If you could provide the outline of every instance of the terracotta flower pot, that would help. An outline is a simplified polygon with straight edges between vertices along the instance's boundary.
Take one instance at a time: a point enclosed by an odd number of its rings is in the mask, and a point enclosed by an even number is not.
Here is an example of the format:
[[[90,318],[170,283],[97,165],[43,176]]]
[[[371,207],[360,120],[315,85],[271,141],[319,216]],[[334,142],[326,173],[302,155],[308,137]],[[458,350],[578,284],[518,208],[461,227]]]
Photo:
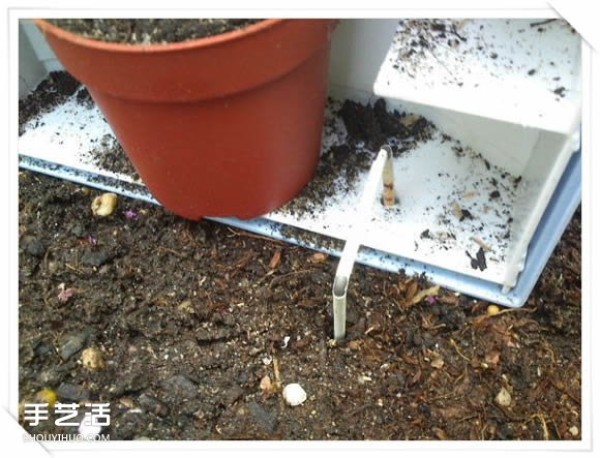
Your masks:
[[[212,37],[164,45],[135,45],[100,42],[65,31],[43,20],[35,20],[58,58],[71,74],[85,84],[141,177],[157,200],[174,213],[190,219],[199,219],[205,216],[232,216],[250,218],[277,208],[293,198],[313,176],[319,157],[327,84],[330,38],[335,20],[295,20],[269,19],[239,30]]]

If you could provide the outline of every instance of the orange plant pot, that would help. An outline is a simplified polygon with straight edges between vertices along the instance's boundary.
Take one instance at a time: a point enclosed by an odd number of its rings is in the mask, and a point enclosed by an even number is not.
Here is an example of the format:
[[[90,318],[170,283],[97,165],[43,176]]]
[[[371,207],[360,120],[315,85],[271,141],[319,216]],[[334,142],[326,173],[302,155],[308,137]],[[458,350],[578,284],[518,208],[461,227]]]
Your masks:
[[[73,76],[85,84],[142,179],[157,200],[174,213],[189,219],[199,219],[205,216],[233,216],[251,218],[275,209],[292,199],[311,179],[318,163],[327,90],[330,39],[336,20],[267,19],[243,29],[212,37],[164,45],[136,45],[109,43],[88,39],[61,29],[43,20],[35,20],[60,61]]]

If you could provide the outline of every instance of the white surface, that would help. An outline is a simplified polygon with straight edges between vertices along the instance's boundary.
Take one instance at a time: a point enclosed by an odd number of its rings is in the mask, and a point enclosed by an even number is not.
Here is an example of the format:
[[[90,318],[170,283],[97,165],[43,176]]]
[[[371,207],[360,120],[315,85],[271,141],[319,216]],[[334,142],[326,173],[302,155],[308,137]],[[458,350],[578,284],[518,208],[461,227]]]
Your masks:
[[[358,91],[363,91],[371,93],[380,68],[387,54],[397,26],[397,20],[391,19],[344,19],[338,24],[332,37],[329,80],[332,84]]]
[[[382,96],[536,128],[570,134],[579,122],[581,101],[580,75],[581,71],[580,38],[565,21],[561,20],[538,26],[530,26],[541,20],[529,19],[455,19],[424,20],[402,20],[375,85],[375,93]],[[560,88],[564,88],[564,97],[554,93]],[[443,26],[444,32],[438,31]]]
[[[514,207],[513,239],[507,253],[508,267],[502,284],[514,287],[525,260],[531,239],[571,155],[578,147],[578,138],[581,115],[581,38],[565,20],[506,19],[411,19],[400,21],[391,46],[374,85],[374,92],[411,111],[425,116],[447,133],[458,138],[478,151],[489,161],[517,176],[522,176],[524,185],[519,188]]]

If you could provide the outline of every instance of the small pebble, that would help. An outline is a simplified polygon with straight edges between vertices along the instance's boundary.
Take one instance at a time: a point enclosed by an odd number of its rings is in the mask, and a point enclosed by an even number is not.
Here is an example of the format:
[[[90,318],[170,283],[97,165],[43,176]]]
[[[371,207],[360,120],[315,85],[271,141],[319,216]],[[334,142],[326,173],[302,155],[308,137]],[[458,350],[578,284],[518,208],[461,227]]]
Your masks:
[[[163,381],[161,385],[171,395],[175,398],[182,400],[186,399],[188,400],[194,398],[198,393],[198,389],[195,383],[186,377],[182,375],[175,375],[166,380]]]
[[[292,406],[296,406],[300,405],[306,401],[307,395],[304,389],[300,385],[296,383],[292,383],[285,386],[282,393],[285,400],[288,405]]]
[[[82,224],[76,223],[70,228],[70,233],[76,237],[83,237],[84,233],[84,228]]]
[[[270,433],[274,433],[277,428],[278,422],[278,416],[276,411],[260,405],[254,401],[251,401],[248,405],[248,409],[253,418],[260,427]]]
[[[105,361],[102,352],[98,348],[90,347],[83,350],[81,357],[81,361],[84,367],[93,370],[99,370],[104,369],[105,365]]]
[[[178,310],[179,310],[185,313],[191,314],[195,312],[194,306],[191,300],[187,299],[182,302],[177,306]]]
[[[573,437],[577,437],[579,434],[579,430],[577,426],[571,426],[573,427],[569,428],[569,431]]]
[[[37,343],[37,344],[34,348],[35,355],[39,357],[43,358],[51,356],[54,352],[54,349],[51,344],[45,341],[41,341]]]
[[[39,380],[43,383],[47,385],[54,386],[58,385],[62,379],[62,374],[56,367],[51,367],[40,372],[39,376]]]
[[[35,398],[35,403],[47,403],[51,409],[58,399],[58,395],[56,391],[48,388],[44,388],[36,393]]]
[[[82,265],[94,267],[100,267],[111,259],[111,255],[106,251],[102,249],[96,249],[94,250],[86,250],[81,257],[80,261]]]
[[[431,362],[431,366],[437,369],[441,369],[444,365],[444,361],[442,358],[438,357]]]
[[[153,397],[146,394],[142,394],[138,399],[139,404],[142,409],[146,412],[154,414],[160,417],[165,417],[168,413],[168,408],[161,402],[157,399]]]
[[[86,342],[88,338],[88,333],[83,332],[76,334],[68,335],[63,338],[61,342],[59,351],[61,358],[65,361],[67,360],[77,353],[84,347]]]
[[[57,392],[58,396],[63,400],[77,401],[88,400],[90,399],[90,392],[85,388],[81,386],[69,383],[63,383],[58,387]]]
[[[116,395],[121,395],[127,393],[133,393],[143,391],[150,383],[146,373],[138,369],[133,369],[129,371],[121,374],[114,387],[112,390]]]
[[[509,392],[506,388],[502,387],[498,394],[496,395],[495,400],[496,404],[503,407],[507,407],[511,404],[512,400],[511,394]]]
[[[32,256],[39,258],[43,257],[46,251],[46,247],[42,241],[38,239],[31,237],[24,237],[23,242],[22,240],[21,245],[25,252]]]

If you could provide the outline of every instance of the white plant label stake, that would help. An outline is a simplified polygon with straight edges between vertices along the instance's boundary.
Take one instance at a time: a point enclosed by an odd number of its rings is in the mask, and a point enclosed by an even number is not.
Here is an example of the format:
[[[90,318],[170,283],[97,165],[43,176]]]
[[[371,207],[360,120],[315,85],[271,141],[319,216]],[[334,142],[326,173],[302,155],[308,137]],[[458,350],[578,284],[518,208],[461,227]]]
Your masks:
[[[347,293],[349,281],[360,245],[359,241],[368,223],[373,202],[377,194],[378,188],[383,176],[384,184],[384,193],[383,202],[386,207],[392,206],[395,201],[393,178],[393,157],[391,149],[387,146],[383,146],[379,152],[371,167],[356,213],[355,224],[352,225],[339,261],[332,289],[334,325],[334,339],[338,340],[344,338],[346,333],[346,319]]]

